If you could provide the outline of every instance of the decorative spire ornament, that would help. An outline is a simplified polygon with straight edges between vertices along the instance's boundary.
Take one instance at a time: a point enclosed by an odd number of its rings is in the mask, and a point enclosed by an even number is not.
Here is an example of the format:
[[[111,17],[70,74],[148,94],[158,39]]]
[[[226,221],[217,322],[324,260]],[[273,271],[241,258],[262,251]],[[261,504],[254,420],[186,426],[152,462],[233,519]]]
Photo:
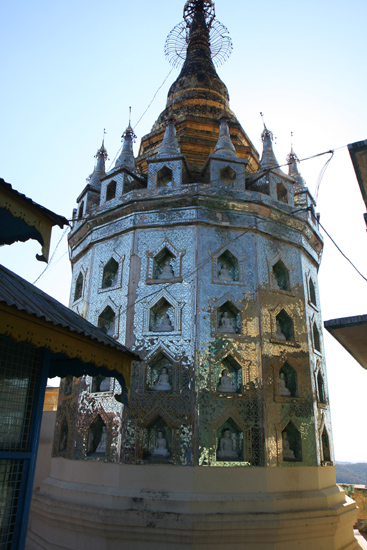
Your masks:
[[[100,187],[101,183],[100,182],[102,177],[106,176],[105,166],[105,162],[108,158],[108,154],[104,144],[104,138],[106,131],[104,128],[103,133],[103,137],[101,146],[98,150],[95,156],[96,160],[95,167],[92,173],[87,180],[89,184],[95,187]]]
[[[123,145],[122,150],[115,164],[115,168],[125,167],[131,170],[136,171],[135,160],[133,150],[133,144],[137,136],[135,134],[131,126],[131,107],[129,107],[129,122],[128,126],[125,131],[122,135],[122,139]]]

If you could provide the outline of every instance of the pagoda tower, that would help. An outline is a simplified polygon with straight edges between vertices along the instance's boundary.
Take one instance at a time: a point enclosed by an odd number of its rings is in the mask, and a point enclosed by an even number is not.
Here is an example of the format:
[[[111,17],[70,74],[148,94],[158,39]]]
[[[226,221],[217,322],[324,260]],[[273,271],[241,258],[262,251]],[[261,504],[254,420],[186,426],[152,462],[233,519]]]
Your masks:
[[[64,380],[61,385],[51,474],[34,497],[29,536],[30,549],[165,549],[204,548],[280,550],[350,550],[358,548],[352,528],[356,515],[355,505],[336,486],[321,314],[317,277],[323,246],[312,197],[297,167],[298,159],[291,149],[288,175],[280,169],[274,152],[271,132],[264,126],[261,159],[229,106],[229,95],[212,62],[211,33],[216,17],[212,0],[189,0],[183,9],[188,43],[183,68],[168,92],[167,104],[148,135],[142,138],[137,159],[133,153],[134,132],[130,124],[123,135],[123,149],[113,168],[106,173],[104,143],[98,152],[95,170],[79,198],[69,242],[73,276],[69,306],[138,354],[126,392],[116,381],[101,377]],[[66,431],[74,439],[60,445]]]

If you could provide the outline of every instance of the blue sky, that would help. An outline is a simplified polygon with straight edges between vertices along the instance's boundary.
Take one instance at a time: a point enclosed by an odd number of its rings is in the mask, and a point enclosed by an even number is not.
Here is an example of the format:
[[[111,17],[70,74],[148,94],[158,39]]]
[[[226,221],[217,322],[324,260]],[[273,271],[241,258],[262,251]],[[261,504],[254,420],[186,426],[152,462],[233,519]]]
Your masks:
[[[128,123],[128,107],[132,106],[132,126],[137,122],[171,69],[163,54],[165,37],[182,18],[183,0],[163,0],[134,2],[107,0],[102,3],[92,0],[35,1],[15,0],[7,3],[3,0],[0,5],[1,144],[0,151],[0,175],[18,190],[59,214],[70,217],[78,196],[94,166],[94,155],[101,142],[104,127],[107,131],[106,145],[112,162],[120,146],[120,137]],[[290,148],[290,132],[294,133],[293,144],[299,157],[303,158],[367,138],[367,79],[365,67],[365,26],[367,18],[366,1],[312,0],[305,2],[262,0],[247,2],[243,0],[216,0],[217,18],[229,29],[234,45],[232,57],[217,71],[229,89],[232,108],[255,146],[261,151],[262,110],[267,125],[276,137],[274,147],[278,162],[283,163]],[[323,224],[342,249],[367,277],[366,230],[363,219],[363,202],[346,147],[336,151],[321,183],[317,208]],[[367,384],[367,373],[326,333],[325,342],[335,447],[337,460],[367,461],[365,444],[362,435]],[[367,313],[366,285],[325,237],[325,249],[319,280],[324,319]],[[70,272],[65,237],[56,251],[55,260],[37,285],[64,303],[68,303]],[[0,262],[33,282],[45,267],[33,258],[39,251],[37,244],[29,242],[0,249]],[[179,73],[174,69],[136,130],[135,154],[142,136],[148,132],[164,106],[169,86]],[[312,193],[327,156],[301,163],[300,169]],[[52,248],[56,246],[62,232],[54,230]]]

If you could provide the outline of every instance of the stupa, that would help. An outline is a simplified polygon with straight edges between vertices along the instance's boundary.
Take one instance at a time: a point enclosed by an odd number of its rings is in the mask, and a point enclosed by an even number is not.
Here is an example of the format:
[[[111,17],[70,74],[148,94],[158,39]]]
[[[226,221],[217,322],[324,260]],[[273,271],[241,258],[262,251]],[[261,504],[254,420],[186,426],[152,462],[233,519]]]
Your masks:
[[[123,135],[123,149],[114,167],[106,173],[104,143],[98,152],[95,170],[79,199],[69,243],[73,273],[70,306],[140,356],[132,366],[130,395],[124,397],[116,380],[83,377],[61,385],[51,474],[34,497],[28,542],[30,549],[165,549],[208,548],[276,550],[350,550],[358,548],[352,528],[356,515],[355,506],[336,485],[317,272],[323,248],[313,199],[299,173],[296,154],[291,150],[289,174],[282,171],[274,154],[271,132],[264,126],[261,158],[229,106],[229,95],[213,64],[214,3],[210,0],[189,0],[185,5],[182,32],[187,39],[182,70],[168,92],[167,104],[148,135],[142,138],[137,159],[133,152],[134,133],[130,123]],[[65,421],[74,444],[61,443]]]

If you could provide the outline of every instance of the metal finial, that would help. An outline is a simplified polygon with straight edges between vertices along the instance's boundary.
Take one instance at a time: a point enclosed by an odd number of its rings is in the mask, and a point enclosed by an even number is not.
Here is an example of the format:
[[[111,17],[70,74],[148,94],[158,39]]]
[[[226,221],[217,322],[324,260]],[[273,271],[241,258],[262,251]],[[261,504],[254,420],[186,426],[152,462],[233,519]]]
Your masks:
[[[213,61],[216,66],[222,65],[229,57],[232,52],[233,44],[227,28],[215,18],[215,10],[213,0],[188,0],[185,5],[184,10],[184,20],[173,28],[167,37],[164,50],[167,59],[173,67],[180,68],[183,64],[186,58],[187,50],[190,39],[190,28],[198,12],[203,12],[205,19],[205,23],[210,34],[209,39],[211,56]]]
[[[105,127],[103,130],[103,133],[102,146],[104,146],[104,138],[106,134],[107,133]]]
[[[260,113],[264,127],[265,130],[267,130],[266,124],[265,124],[263,112],[260,112]]]
[[[132,110],[130,105],[129,110],[129,126],[131,126],[131,110]]]

